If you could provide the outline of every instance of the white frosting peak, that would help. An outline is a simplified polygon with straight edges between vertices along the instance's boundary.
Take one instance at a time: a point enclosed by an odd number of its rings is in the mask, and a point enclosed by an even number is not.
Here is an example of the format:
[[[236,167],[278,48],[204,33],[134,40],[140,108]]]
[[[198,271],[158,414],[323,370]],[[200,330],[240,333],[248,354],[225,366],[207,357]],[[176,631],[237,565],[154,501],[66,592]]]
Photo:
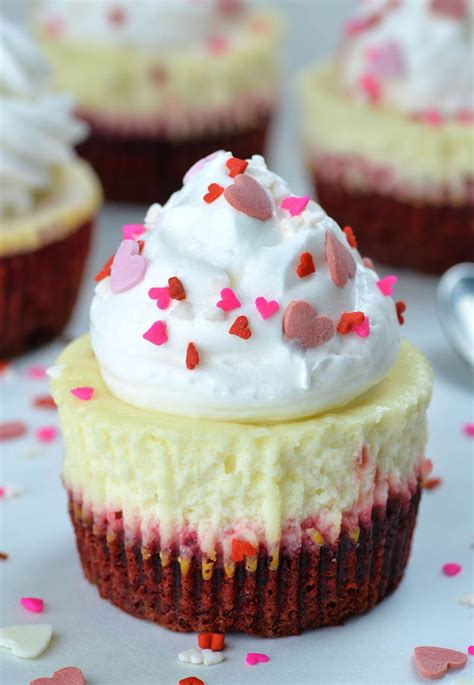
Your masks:
[[[469,0],[365,0],[359,14],[348,22],[340,58],[342,83],[355,98],[394,106],[410,114],[437,113],[444,117],[464,116],[473,110],[474,96],[474,78],[472,66],[472,48],[474,37],[474,4]]]
[[[183,189],[173,194],[163,208],[156,206],[147,216],[148,230],[138,236],[145,242],[141,256],[131,242],[122,243],[115,259],[111,277],[99,282],[91,310],[92,344],[105,381],[114,395],[136,406],[181,415],[233,420],[279,420],[301,417],[345,404],[381,380],[391,366],[399,349],[398,325],[394,302],[380,292],[375,271],[365,267],[358,252],[349,245],[346,236],[315,202],[293,196],[285,182],[267,168],[262,156],[253,156],[243,174],[230,177],[229,168],[230,153],[218,152],[189,171]],[[353,333],[342,335],[335,330],[343,312],[364,312],[371,332],[366,338]],[[168,279],[178,278],[185,292],[185,299],[168,299]],[[199,354],[199,364],[190,370],[185,363],[189,342]],[[139,262],[122,261],[127,251]],[[331,259],[331,250],[338,252],[336,261]],[[308,266],[308,252],[316,270]]]

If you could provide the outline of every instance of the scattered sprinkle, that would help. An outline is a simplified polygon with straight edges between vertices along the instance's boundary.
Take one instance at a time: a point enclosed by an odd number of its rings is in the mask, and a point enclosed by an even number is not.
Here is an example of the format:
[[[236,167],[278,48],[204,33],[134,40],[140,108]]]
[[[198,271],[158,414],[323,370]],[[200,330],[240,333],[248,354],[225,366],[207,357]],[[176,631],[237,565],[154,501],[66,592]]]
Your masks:
[[[178,685],[205,685],[204,681],[194,676],[190,676],[179,680],[179,681]]]
[[[203,659],[201,649],[192,648],[191,649],[183,651],[178,654],[178,660],[183,663],[189,663],[197,665],[203,663]]]
[[[423,488],[430,491],[435,489],[439,487],[443,482],[442,478],[438,477],[434,477],[434,478],[427,479],[427,480],[423,482]]]
[[[457,575],[461,572],[462,568],[463,567],[459,564],[454,562],[449,562],[451,563],[447,563],[442,566],[442,571],[446,576],[453,577]]]
[[[30,682],[30,685],[85,685],[85,679],[81,670],[77,667],[64,667],[54,672],[52,678],[47,678],[41,677]]]
[[[217,633],[202,633],[198,635],[198,644],[201,649],[210,649],[214,651],[221,651],[225,646],[225,635]]]
[[[257,548],[247,541],[237,539],[233,539],[231,545],[231,555],[232,561],[237,563],[243,561],[247,557],[254,557],[257,553]]]
[[[57,405],[51,395],[47,394],[36,396],[32,398],[32,403],[34,407],[38,408],[53,409],[57,409]]]
[[[387,296],[391,296],[393,292],[393,288],[396,283],[398,279],[396,275],[389,275],[377,281],[376,284],[379,289],[383,295]]]
[[[359,81],[359,86],[361,90],[366,96],[369,101],[374,104],[379,101],[382,93],[382,89],[380,84],[376,77],[372,74],[368,72],[360,76]]]
[[[107,277],[109,277],[111,273],[111,270],[114,258],[113,254],[105,263],[101,270],[96,274],[95,279],[96,283],[101,281]]]
[[[23,597],[20,601],[20,603],[24,608],[33,613],[42,613],[44,608],[44,603],[43,599],[39,598],[29,597]]]
[[[211,649],[202,649],[202,653],[203,663],[205,666],[209,666],[218,664],[222,662],[225,658],[223,654],[219,651],[214,651]]]
[[[252,334],[247,317],[245,316],[238,316],[235,320],[229,330],[229,334],[234,335],[248,341]]]
[[[266,320],[275,314],[279,311],[279,305],[277,301],[272,300],[268,301],[262,296],[256,298],[255,303],[256,308],[263,320]]]
[[[467,663],[467,655],[458,651],[445,648],[430,646],[421,646],[415,648],[414,653],[415,661],[417,668],[421,675],[427,678],[438,678],[445,674],[449,668],[461,668]]]
[[[210,204],[216,200],[224,191],[223,187],[216,183],[211,183],[208,187],[208,192],[204,195],[203,199],[206,203]]]
[[[241,303],[238,299],[234,292],[231,288],[225,288],[220,291],[220,295],[221,299],[217,302],[216,306],[226,312],[236,309],[241,307]]]
[[[356,328],[363,324],[365,318],[365,314],[359,311],[357,312],[344,312],[341,316],[338,324],[337,325],[337,332],[341,335],[346,335],[352,332]]]
[[[328,264],[331,277],[335,285],[340,288],[345,286],[349,278],[354,278],[356,271],[356,264],[350,252],[337,239],[331,231],[326,231],[325,246],[326,257]]]
[[[189,370],[192,370],[198,366],[200,362],[200,359],[198,351],[194,343],[190,342],[187,347],[186,358],[186,365]]]
[[[474,656],[474,645],[469,645],[467,649],[467,651],[469,654]]]
[[[25,624],[0,628],[0,647],[11,649],[14,655],[23,658],[35,658],[45,651],[50,642],[52,635],[52,626],[48,624]]]
[[[107,18],[109,23],[117,27],[124,25],[127,19],[125,11],[122,7],[118,6],[112,7],[107,11]]]
[[[356,237],[353,230],[350,226],[346,226],[343,230],[346,236],[347,240],[349,244],[352,248],[356,249],[358,245]]]
[[[58,434],[58,429],[54,426],[44,426],[37,429],[36,433],[36,437],[39,442],[45,443],[49,443],[55,440]]]
[[[9,559],[9,555],[8,554],[4,552],[0,552],[0,561],[7,561]]]
[[[122,234],[123,240],[134,240],[145,232],[145,226],[142,224],[125,224],[122,229]]]
[[[313,348],[325,343],[331,339],[335,333],[335,329],[334,324],[329,317],[322,315],[318,315],[315,309],[310,303],[303,301],[294,301],[289,303],[285,310],[283,320],[283,331],[287,339],[301,345],[305,348]]]
[[[230,43],[225,37],[219,36],[212,36],[207,40],[207,45],[210,53],[216,56],[220,56],[226,53],[230,48]]]
[[[268,655],[261,653],[247,653],[245,658],[245,662],[249,665],[254,666],[260,663],[266,663],[270,661],[270,659]]]
[[[178,277],[174,276],[168,279],[168,292],[170,298],[178,301],[182,301],[186,299],[186,293],[182,283]]]
[[[253,178],[246,174],[239,174],[234,178],[234,183],[226,187],[224,194],[226,201],[235,209],[246,215],[261,221],[265,221],[271,218],[273,214],[271,201],[267,193],[261,185]]]
[[[20,421],[13,421],[9,422],[0,422],[0,441],[8,440],[19,437],[23,435],[27,432],[26,424]]]
[[[166,310],[170,303],[171,299],[169,293],[169,289],[167,285],[163,287],[157,287],[149,289],[148,296],[152,299],[157,301],[157,307],[161,310]]]
[[[148,341],[155,345],[159,346],[167,342],[168,338],[166,328],[166,323],[163,321],[157,321],[143,334],[143,338]]]
[[[461,605],[467,606],[473,608],[474,608],[474,593],[464,593],[458,600]]]
[[[92,397],[94,392],[94,388],[85,386],[83,387],[77,387],[70,390],[70,393],[80,400],[83,401],[89,401]]]
[[[229,176],[233,178],[238,175],[244,173],[248,165],[248,161],[236,157],[232,157],[226,161],[226,166],[229,172]]]
[[[110,276],[111,280],[110,285],[112,292],[116,294],[124,292],[132,288],[141,282],[144,278],[147,267],[146,259],[140,254],[140,246],[136,241],[130,240],[123,240],[120,244],[113,260]]]
[[[362,338],[367,338],[370,334],[370,324],[369,317],[365,315],[363,322],[358,326],[354,328],[354,333],[358,336]]]
[[[398,320],[400,325],[403,325],[405,321],[403,314],[406,310],[406,304],[405,302],[400,300],[395,303],[396,311]]]
[[[11,499],[19,496],[24,493],[24,488],[18,486],[12,485],[0,487],[0,498]]]
[[[42,379],[46,378],[46,368],[42,365],[32,365],[27,369],[26,374],[28,378],[33,379]]]
[[[431,109],[425,111],[421,113],[420,117],[423,122],[430,126],[434,127],[438,127],[442,125],[443,121],[443,117],[439,111],[435,109]]]
[[[316,271],[314,261],[312,255],[308,252],[303,252],[300,257],[300,261],[297,267],[296,272],[300,279],[308,276]]]
[[[287,209],[292,217],[300,215],[306,208],[310,200],[310,196],[306,195],[301,197],[297,196],[289,196],[283,199],[281,206],[283,209]]]
[[[462,432],[468,437],[474,437],[474,423],[470,422],[468,422],[463,425]]]

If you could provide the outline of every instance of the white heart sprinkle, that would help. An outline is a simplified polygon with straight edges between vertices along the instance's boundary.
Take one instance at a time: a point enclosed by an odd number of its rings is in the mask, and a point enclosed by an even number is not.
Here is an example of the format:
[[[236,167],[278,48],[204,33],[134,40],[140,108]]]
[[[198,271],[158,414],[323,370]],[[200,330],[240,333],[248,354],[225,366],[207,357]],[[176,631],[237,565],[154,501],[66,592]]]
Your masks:
[[[205,666],[214,665],[220,663],[224,660],[224,655],[219,651],[214,651],[210,649],[202,649],[202,656],[203,662]]]
[[[474,593],[464,593],[459,599],[459,603],[466,606],[473,607],[474,607]]]
[[[199,664],[203,664],[203,657],[200,649],[193,648],[182,652],[178,655],[178,660],[184,663]]]
[[[48,624],[27,624],[0,628],[0,647],[11,649],[14,655],[23,658],[34,658],[40,655],[47,648],[52,636],[52,626]]]

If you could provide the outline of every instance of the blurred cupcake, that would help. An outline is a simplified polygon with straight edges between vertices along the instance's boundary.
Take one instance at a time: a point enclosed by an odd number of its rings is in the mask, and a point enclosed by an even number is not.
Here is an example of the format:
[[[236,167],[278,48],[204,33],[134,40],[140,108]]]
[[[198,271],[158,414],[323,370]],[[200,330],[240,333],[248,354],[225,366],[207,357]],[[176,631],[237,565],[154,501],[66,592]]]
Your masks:
[[[61,331],[68,320],[77,294],[89,245],[93,219],[101,200],[100,188],[95,176],[88,166],[75,158],[72,145],[85,137],[86,127],[71,115],[72,101],[62,94],[53,94],[48,90],[49,68],[39,49],[22,30],[0,19],[0,107],[2,114],[2,133],[0,140],[0,357],[8,357],[50,340]]]
[[[383,262],[437,273],[460,261],[474,257],[474,182],[473,163],[474,153],[472,44],[474,33],[474,11],[467,0],[418,0],[414,1],[372,0],[365,3],[358,15],[347,23],[341,49],[335,60],[306,72],[302,80],[305,143],[308,162],[322,206],[341,223],[353,225],[357,230],[360,248]]]
[[[58,87],[71,89],[78,102],[80,115],[91,125],[92,134],[79,150],[99,172],[108,200],[140,202],[164,201],[181,186],[183,175],[194,161],[219,148],[233,149],[235,155],[244,158],[263,151],[272,112],[276,103],[278,79],[279,22],[273,13],[251,10],[248,3],[241,0],[169,0],[162,2],[134,2],[130,0],[107,0],[76,2],[45,0],[36,6],[35,20],[42,43],[53,64]]]

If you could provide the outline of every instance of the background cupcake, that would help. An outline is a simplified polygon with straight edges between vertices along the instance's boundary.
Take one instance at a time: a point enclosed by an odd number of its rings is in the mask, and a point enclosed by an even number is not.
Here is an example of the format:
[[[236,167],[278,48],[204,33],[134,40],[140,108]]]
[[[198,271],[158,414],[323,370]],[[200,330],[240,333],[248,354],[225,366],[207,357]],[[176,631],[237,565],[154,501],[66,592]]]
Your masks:
[[[181,185],[183,175],[194,161],[219,148],[230,148],[241,158],[263,151],[271,116],[277,98],[279,26],[273,13],[251,10],[248,3],[240,0],[171,0],[163,2],[139,2],[112,0],[69,2],[62,0],[46,0],[39,4],[34,16],[42,43],[54,67],[56,83],[60,88],[70,88],[77,99],[79,114],[91,124],[92,134],[81,147],[81,152],[98,170],[108,200],[150,202],[163,201]]]
[[[340,51],[335,60],[306,72],[302,82],[305,150],[321,204],[342,224],[351,224],[356,228],[361,248],[383,262],[439,273],[456,262],[474,258],[473,187],[474,129],[473,125],[474,79],[472,60],[472,44],[474,33],[474,10],[468,0],[423,0],[400,2],[374,1],[364,3],[359,13],[347,23]]]
[[[59,333],[68,320],[77,294],[89,245],[93,219],[100,202],[100,191],[96,178],[88,166],[75,158],[72,145],[85,137],[87,127],[71,115],[73,103],[70,98],[62,94],[53,94],[49,89],[49,68],[42,54],[29,37],[13,24],[0,20],[0,36],[2,51],[0,66],[0,107],[2,114],[2,135],[0,139],[0,331],[0,357],[10,356],[47,341]]]

